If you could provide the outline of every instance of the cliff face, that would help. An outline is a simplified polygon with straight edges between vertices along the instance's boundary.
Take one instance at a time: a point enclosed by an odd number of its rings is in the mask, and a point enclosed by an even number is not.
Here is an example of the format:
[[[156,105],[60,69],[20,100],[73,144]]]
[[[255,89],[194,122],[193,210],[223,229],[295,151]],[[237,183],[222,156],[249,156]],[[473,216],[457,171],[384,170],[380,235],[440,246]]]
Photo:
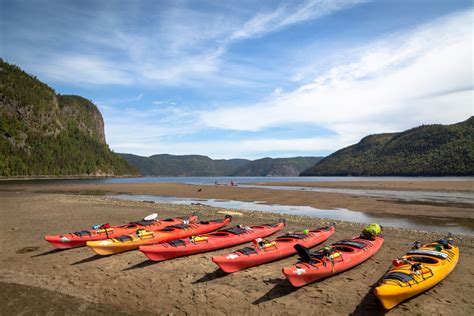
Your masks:
[[[122,158],[110,151],[105,140],[103,117],[97,107],[90,101],[79,96],[67,95],[57,95],[54,90],[34,77],[30,76],[17,67],[0,60],[0,176],[39,175],[107,175],[136,174],[136,170],[125,162]]]
[[[398,133],[371,135],[364,138],[357,144],[342,149],[330,155],[301,174],[305,176],[344,176],[348,175],[357,176],[469,176],[474,175],[474,116],[463,122],[450,125],[427,125],[418,127]]]

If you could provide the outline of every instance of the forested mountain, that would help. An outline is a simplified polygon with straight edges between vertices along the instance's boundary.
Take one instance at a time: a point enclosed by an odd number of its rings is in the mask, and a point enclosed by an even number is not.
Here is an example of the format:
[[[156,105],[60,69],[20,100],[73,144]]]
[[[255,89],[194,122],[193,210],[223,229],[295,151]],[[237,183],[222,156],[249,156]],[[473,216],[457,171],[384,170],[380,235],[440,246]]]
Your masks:
[[[140,156],[129,154],[120,154],[123,158],[136,168],[137,168],[142,175],[148,176],[152,175],[159,176],[221,176],[228,175],[235,169],[249,162],[249,160],[243,159],[214,160],[206,156],[196,155],[178,155],[160,154],[147,157]]]
[[[474,175],[474,116],[465,121],[450,125],[425,125],[398,133],[371,135],[364,138],[357,144],[342,149],[328,156],[301,174],[305,176],[344,176],[348,175],[357,176],[461,176]]]
[[[16,66],[9,64],[0,59],[0,176],[85,175],[91,176],[137,174],[137,171],[118,155],[111,151],[105,141],[104,124],[101,113],[92,102],[79,96],[69,95],[59,95],[51,88],[34,77],[29,75]]]
[[[269,158],[267,157],[250,162],[238,168],[230,174],[234,176],[298,176],[300,173],[316,163],[324,157],[305,157],[283,158]]]
[[[145,157],[128,154],[119,154],[139,170],[142,175],[169,176],[296,176],[302,171],[312,165],[321,158],[313,157],[277,158],[278,159],[266,158],[253,161],[244,159],[214,160],[206,156],[194,155],[172,155],[164,154]]]

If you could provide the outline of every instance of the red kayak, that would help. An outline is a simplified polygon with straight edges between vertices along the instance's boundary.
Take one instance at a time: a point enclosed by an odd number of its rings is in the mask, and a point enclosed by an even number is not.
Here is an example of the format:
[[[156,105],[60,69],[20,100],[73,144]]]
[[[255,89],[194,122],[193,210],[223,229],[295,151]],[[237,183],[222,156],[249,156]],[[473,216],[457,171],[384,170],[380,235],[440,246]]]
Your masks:
[[[88,241],[92,241],[103,240],[133,233],[139,229],[143,228],[149,231],[154,231],[173,225],[191,223],[198,221],[198,217],[194,215],[188,217],[184,217],[163,219],[149,219],[157,216],[153,214],[140,221],[131,222],[123,225],[111,226],[109,224],[97,225],[91,230],[84,230],[66,234],[45,236],[44,239],[52,244],[55,248],[62,249],[67,249],[76,247],[85,246]]]
[[[294,245],[300,257],[300,261],[292,266],[283,268],[283,273],[294,287],[299,287],[315,281],[321,279],[331,276],[349,269],[363,262],[368,259],[380,249],[384,240],[382,236],[373,237],[373,239],[369,239],[358,236],[348,240],[342,240],[322,249],[317,252],[312,252],[300,245]]]
[[[218,231],[204,235],[192,236],[188,239],[181,239],[175,240],[165,243],[147,246],[140,246],[140,251],[144,253],[150,260],[157,261],[161,261],[170,259],[219,249],[229,247],[247,242],[257,238],[266,237],[284,228],[284,223],[273,224],[257,225],[247,227],[237,226],[232,228]]]
[[[99,241],[88,241],[86,245],[99,255],[109,255],[139,248],[142,245],[147,245],[165,242],[181,238],[207,233],[223,227],[230,223],[232,218],[229,214],[224,217],[226,218],[207,221],[200,221],[199,223],[185,224],[180,224],[166,227],[156,231],[151,232],[143,230],[138,230],[134,234],[126,235]]]
[[[312,230],[305,234],[302,232],[286,234],[275,239],[267,242],[262,245],[255,245],[238,250],[232,253],[220,256],[214,256],[211,260],[215,263],[225,272],[230,273],[277,260],[290,256],[297,252],[294,246],[298,244],[308,248],[312,248],[316,245],[325,241],[334,233],[335,229],[334,225],[326,227]]]

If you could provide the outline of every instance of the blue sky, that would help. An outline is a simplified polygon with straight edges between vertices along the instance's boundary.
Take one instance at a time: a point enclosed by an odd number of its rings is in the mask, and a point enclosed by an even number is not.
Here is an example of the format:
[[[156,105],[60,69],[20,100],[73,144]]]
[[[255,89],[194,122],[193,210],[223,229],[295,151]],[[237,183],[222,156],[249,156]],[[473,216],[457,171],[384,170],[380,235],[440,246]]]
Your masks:
[[[208,155],[213,158],[249,158],[324,155],[357,142],[367,134],[399,131],[422,124],[439,123],[448,124],[464,120],[473,114],[473,6],[471,1],[412,1],[406,0],[366,1],[352,0],[278,1],[15,1],[0,0],[1,57],[45,81],[59,93],[82,95],[98,105],[104,117],[107,141],[114,151],[148,156],[159,153]]]

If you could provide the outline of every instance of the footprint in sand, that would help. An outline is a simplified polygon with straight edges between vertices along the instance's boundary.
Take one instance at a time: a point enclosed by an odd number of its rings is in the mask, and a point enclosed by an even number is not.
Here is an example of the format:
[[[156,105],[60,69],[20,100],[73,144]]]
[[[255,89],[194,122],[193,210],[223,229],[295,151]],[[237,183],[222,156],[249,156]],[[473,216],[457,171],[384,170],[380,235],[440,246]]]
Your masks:
[[[35,246],[29,246],[22,248],[16,251],[16,253],[20,254],[27,253],[35,251],[36,251],[41,247]]]

